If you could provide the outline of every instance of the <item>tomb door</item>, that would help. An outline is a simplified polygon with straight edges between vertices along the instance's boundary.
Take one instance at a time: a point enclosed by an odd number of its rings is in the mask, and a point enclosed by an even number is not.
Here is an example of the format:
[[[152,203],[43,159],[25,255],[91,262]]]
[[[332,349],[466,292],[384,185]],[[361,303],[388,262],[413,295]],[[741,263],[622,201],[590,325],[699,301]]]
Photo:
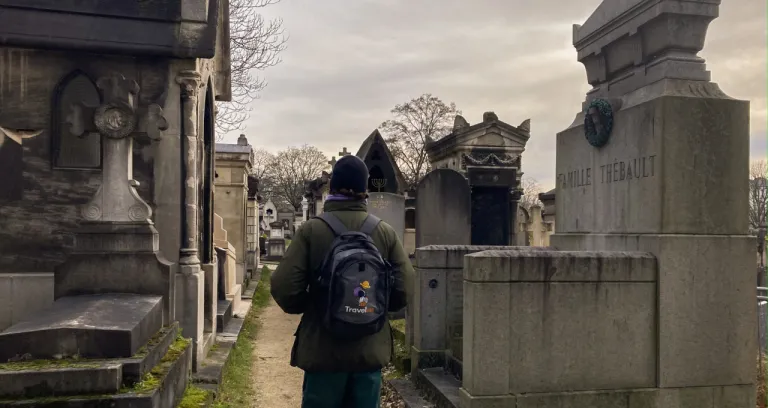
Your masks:
[[[471,197],[471,241],[472,245],[508,245],[510,236],[509,229],[510,222],[509,189],[502,187],[473,187]]]

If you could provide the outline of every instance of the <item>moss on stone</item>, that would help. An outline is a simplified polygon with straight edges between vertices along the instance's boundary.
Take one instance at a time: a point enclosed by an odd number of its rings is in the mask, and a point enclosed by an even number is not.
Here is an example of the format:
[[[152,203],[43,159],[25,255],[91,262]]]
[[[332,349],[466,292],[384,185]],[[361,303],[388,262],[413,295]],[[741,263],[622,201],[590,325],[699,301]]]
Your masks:
[[[0,371],[16,371],[54,369],[69,368],[97,368],[107,361],[105,360],[91,360],[74,357],[73,358],[59,359],[37,360],[3,363],[0,364]]]
[[[129,387],[123,387],[119,393],[124,393],[147,394],[155,391],[160,385],[163,379],[171,367],[185,351],[192,340],[180,336],[180,330],[176,340],[170,346],[168,350],[159,363],[148,372],[144,376],[140,381]]]
[[[164,326],[143,346],[134,354],[133,358],[143,358],[148,354],[150,350],[160,343],[170,330],[170,326]]]
[[[186,389],[182,400],[177,408],[197,408],[207,406],[211,401],[213,397],[213,392],[191,385]]]

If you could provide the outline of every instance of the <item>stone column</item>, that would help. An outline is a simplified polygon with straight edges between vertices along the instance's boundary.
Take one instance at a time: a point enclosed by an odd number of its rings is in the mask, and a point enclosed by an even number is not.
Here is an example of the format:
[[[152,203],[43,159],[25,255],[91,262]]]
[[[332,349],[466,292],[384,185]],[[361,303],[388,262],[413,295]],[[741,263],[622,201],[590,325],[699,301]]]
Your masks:
[[[182,107],[183,174],[184,194],[184,231],[180,256],[180,265],[200,265],[197,246],[199,230],[197,213],[198,209],[197,168],[198,118],[198,91],[201,86],[201,74],[195,71],[181,71],[176,80],[181,87]]]
[[[198,255],[198,236],[200,229],[197,216],[198,212],[198,121],[199,117],[198,94],[202,82],[200,73],[190,70],[180,71],[175,81],[181,88],[182,110],[181,114],[182,146],[182,186],[184,210],[182,214],[182,239],[180,251],[179,270],[177,277],[177,314],[184,336],[193,339],[193,370],[197,370],[199,364],[206,355],[206,330],[209,335],[216,332],[215,321],[216,303],[213,299],[208,311],[212,316],[208,316],[208,327],[206,327],[205,278],[201,272],[200,259]],[[209,290],[217,285],[211,284]]]

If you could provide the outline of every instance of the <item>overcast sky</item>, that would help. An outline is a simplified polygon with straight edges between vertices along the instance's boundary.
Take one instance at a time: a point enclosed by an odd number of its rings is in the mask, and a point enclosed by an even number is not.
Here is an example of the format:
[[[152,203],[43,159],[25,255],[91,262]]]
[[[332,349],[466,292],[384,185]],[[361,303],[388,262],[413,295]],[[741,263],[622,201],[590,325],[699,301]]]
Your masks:
[[[286,147],[306,143],[317,146],[331,157],[345,147],[354,152],[377,125],[388,118],[392,106],[429,92],[447,102],[455,102],[471,125],[481,121],[483,111],[495,111],[501,120],[516,126],[531,117],[532,135],[524,154],[524,173],[538,181],[545,190],[554,187],[555,134],[571,123],[588,89],[585,72],[572,45],[572,23],[582,24],[601,0],[283,0],[264,9],[266,17],[282,17],[289,39],[282,63],[261,73],[270,83],[255,103],[245,130],[251,144],[275,152]],[[702,57],[706,58],[712,77],[729,96],[751,101],[752,158],[766,157],[766,35],[766,0],[723,0],[719,17],[711,24]],[[226,135],[225,142],[234,143],[240,131]]]

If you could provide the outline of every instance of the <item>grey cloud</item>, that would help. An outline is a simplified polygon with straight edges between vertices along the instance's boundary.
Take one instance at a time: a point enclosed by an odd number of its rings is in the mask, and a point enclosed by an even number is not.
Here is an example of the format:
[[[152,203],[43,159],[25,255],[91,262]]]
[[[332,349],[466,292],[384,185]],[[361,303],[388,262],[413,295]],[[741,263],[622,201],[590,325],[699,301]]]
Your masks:
[[[392,107],[428,91],[448,102],[454,102],[472,124],[480,120],[484,111],[494,110],[500,118],[516,126],[526,118],[532,118],[532,134],[524,158],[524,173],[538,180],[546,188],[554,185],[554,160],[555,134],[571,124],[588,90],[583,66],[577,62],[571,39],[571,24],[584,22],[600,1],[539,0],[535,1],[476,0],[472,2],[452,0],[285,0],[264,10],[267,16],[282,17],[290,37],[282,64],[263,73],[270,84],[255,104],[246,131],[252,144],[275,151],[290,145],[310,143],[335,156],[343,145],[354,151],[370,132],[388,117]],[[765,2],[761,0],[724,1],[720,17],[711,25],[704,53],[714,80],[731,96],[752,101],[752,153],[766,144],[755,139],[766,131],[766,43]],[[226,138],[235,141],[235,133]]]

